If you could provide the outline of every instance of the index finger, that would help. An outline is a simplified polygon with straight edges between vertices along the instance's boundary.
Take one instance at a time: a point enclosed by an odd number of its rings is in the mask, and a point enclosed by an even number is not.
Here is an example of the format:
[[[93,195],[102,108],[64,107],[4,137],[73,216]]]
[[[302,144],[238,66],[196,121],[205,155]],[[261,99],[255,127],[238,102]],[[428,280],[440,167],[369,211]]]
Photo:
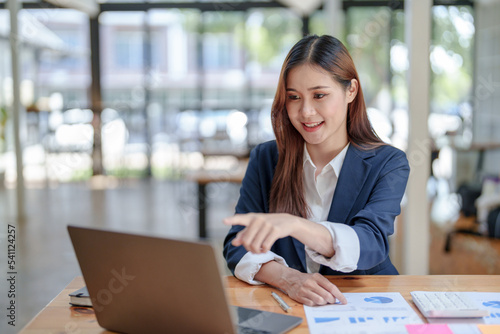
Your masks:
[[[347,300],[335,284],[331,283],[327,278],[323,277],[325,279],[320,280],[320,284],[323,288],[329,292],[343,304],[347,304]]]
[[[251,216],[250,218],[247,214],[235,214],[234,216],[228,217],[222,220],[225,225],[237,225],[248,226],[251,220]]]

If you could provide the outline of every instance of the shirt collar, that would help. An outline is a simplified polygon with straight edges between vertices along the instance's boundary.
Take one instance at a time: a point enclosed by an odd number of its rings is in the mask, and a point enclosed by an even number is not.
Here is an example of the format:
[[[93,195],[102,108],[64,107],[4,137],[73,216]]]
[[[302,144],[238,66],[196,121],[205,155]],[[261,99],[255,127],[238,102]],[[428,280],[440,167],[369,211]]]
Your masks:
[[[349,147],[350,143],[348,143],[337,156],[336,156],[328,163],[333,169],[337,177],[339,176],[347,151]],[[316,169],[316,167],[311,158],[307,149],[307,147],[305,143],[304,144],[304,155],[303,162],[304,166],[308,163],[309,165],[315,169]]]

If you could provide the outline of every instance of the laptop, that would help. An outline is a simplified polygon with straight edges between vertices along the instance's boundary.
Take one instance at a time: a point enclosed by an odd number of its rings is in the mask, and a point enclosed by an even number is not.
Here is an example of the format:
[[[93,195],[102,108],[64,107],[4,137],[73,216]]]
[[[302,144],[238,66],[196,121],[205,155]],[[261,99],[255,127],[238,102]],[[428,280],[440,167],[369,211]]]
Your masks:
[[[67,227],[93,306],[99,325],[109,330],[126,333],[285,333],[302,323],[302,318],[283,314],[232,306],[229,305],[225,293],[225,289],[214,249],[209,243],[186,241],[72,226]]]

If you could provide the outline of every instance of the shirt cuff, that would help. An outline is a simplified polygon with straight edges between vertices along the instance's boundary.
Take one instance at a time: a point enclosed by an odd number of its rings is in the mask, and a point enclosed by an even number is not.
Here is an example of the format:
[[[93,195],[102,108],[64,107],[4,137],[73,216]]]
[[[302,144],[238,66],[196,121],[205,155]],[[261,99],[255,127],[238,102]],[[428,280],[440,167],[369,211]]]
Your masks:
[[[318,222],[327,228],[331,235],[333,240],[333,247],[335,251],[335,256],[328,258],[312,249],[307,246],[306,245],[305,250],[311,259],[315,262],[329,267],[334,270],[346,273],[356,270],[360,255],[360,244],[358,236],[352,227],[344,224],[328,222]]]
[[[268,252],[260,254],[256,254],[248,252],[243,256],[236,266],[234,273],[237,278],[250,284],[255,285],[260,285],[265,283],[253,279],[262,266],[264,264],[273,260],[288,267],[283,257],[279,256],[272,251],[268,251]]]

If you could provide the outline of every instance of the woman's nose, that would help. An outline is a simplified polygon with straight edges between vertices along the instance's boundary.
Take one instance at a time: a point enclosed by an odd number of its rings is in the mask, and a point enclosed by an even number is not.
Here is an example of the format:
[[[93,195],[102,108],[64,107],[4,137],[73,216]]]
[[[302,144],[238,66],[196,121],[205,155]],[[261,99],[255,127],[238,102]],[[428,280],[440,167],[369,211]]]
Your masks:
[[[313,105],[310,100],[304,99],[302,104],[300,112],[305,116],[313,115],[316,113]]]

